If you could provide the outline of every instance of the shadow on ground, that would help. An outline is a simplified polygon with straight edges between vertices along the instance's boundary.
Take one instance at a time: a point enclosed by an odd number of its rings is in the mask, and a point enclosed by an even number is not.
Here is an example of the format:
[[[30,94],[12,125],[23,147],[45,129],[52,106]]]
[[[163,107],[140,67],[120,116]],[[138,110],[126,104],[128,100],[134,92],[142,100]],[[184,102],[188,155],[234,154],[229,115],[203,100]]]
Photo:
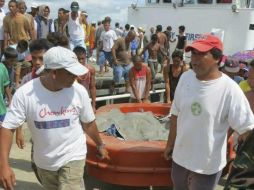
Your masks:
[[[31,167],[31,162],[27,160],[22,159],[18,159],[10,158],[9,160],[10,166],[11,164],[11,167],[22,170],[28,172],[33,172],[32,168]]]
[[[17,186],[16,184],[15,190],[43,190],[42,186],[41,186],[37,183],[22,181],[17,181]]]

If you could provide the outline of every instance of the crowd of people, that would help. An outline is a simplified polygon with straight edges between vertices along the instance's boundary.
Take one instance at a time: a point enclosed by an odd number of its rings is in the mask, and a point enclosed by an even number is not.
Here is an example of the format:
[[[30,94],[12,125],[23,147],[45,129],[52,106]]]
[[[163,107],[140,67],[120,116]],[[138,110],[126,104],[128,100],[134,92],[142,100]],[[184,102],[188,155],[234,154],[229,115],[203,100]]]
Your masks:
[[[15,177],[8,163],[8,158],[14,130],[16,133],[16,142],[19,148],[24,148],[25,144],[21,125],[26,121],[31,132],[33,144],[32,153],[33,166],[42,184],[45,189],[83,189],[83,168],[85,163],[86,145],[83,131],[93,139],[97,146],[101,159],[110,159],[104,144],[99,135],[95,121],[96,103],[96,85],[95,76],[97,71],[100,75],[108,71],[108,67],[113,68],[113,74],[111,90],[115,94],[115,88],[123,78],[125,82],[125,91],[130,94],[130,102],[137,103],[148,103],[157,73],[163,73],[165,85],[165,103],[171,104],[171,123],[169,136],[164,155],[165,159],[172,159],[172,179],[176,190],[195,189],[195,190],[214,189],[226,163],[226,146],[227,134],[230,129],[238,134],[241,141],[245,140],[254,127],[253,76],[254,61],[247,63],[223,55],[223,43],[216,37],[208,33],[188,46],[185,34],[185,26],[179,26],[179,34],[176,39],[172,38],[172,27],[168,26],[164,32],[162,24],[150,28],[150,35],[142,28],[127,24],[122,28],[119,23],[115,23],[115,28],[111,27],[111,18],[107,17],[97,23],[89,23],[87,12],[80,9],[78,2],[74,1],[70,5],[70,11],[63,8],[58,9],[58,17],[54,20],[50,18],[50,7],[46,5],[32,5],[30,14],[26,12],[27,8],[25,1],[10,0],[8,4],[9,12],[5,13],[3,8],[5,1],[0,0],[0,39],[1,49],[0,80],[0,121],[3,122],[0,132],[0,181],[6,189],[11,189],[15,183]],[[93,60],[93,50],[96,50],[96,62],[99,66],[98,72],[92,65],[88,63],[88,59]],[[185,52],[191,52],[191,64],[185,62]],[[177,42],[174,51],[170,45],[175,41]],[[71,177],[66,179],[66,173]]]
[[[147,89],[154,89],[153,85],[155,81],[157,73],[164,73],[164,75],[168,75],[165,70],[170,61],[170,43],[177,40],[172,38],[172,27],[168,26],[164,32],[162,25],[157,25],[155,30],[152,26],[150,30],[151,33],[149,37],[143,28],[127,24],[122,28],[119,23],[115,23],[115,28],[111,27],[111,17],[106,17],[101,21],[89,23],[88,18],[88,13],[80,8],[78,2],[72,2],[69,10],[62,8],[58,8],[58,16],[55,20],[50,18],[50,7],[46,5],[31,5],[31,12],[27,13],[27,6],[25,1],[21,0],[17,1],[13,0],[8,2],[9,12],[5,14],[5,12],[1,7],[2,19],[3,23],[0,35],[1,53],[1,59],[8,71],[10,82],[8,91],[14,92],[17,89],[27,80],[39,76],[35,74],[29,74],[29,78],[25,75],[32,71],[32,73],[40,73],[35,71],[40,68],[34,66],[29,46],[33,41],[41,39],[47,39],[53,46],[57,45],[71,49],[73,52],[78,46],[78,55],[82,49],[85,59],[81,58],[79,61],[89,69],[89,73],[85,76],[79,77],[78,82],[85,86],[89,93],[92,103],[95,112],[96,107],[95,100],[96,96],[95,83],[95,69],[91,64],[87,64],[89,58],[97,63],[99,66],[98,76],[102,76],[104,72],[108,72],[110,66],[113,70],[113,75],[111,89],[112,94],[116,94],[115,87],[121,85],[122,77],[125,81],[126,93],[131,93],[132,102],[140,102],[145,97],[141,94]],[[132,65],[134,56],[140,56],[145,64],[141,67],[147,67],[145,70],[145,77],[139,77],[139,80],[132,80],[137,78],[137,73],[133,76],[129,70],[136,64]],[[185,30],[185,26],[179,26],[179,34],[176,47],[177,55],[182,53],[186,45],[187,41],[184,34]],[[150,82],[141,82],[146,85],[137,84],[141,79]],[[93,56],[93,50],[96,50],[96,60]],[[166,85],[168,95],[170,92],[169,85]],[[6,95],[5,101],[9,101],[10,97]],[[164,101],[170,103],[172,99],[169,98]],[[146,103],[149,99],[149,91],[146,98]],[[184,65],[183,58],[179,65]],[[136,94],[136,89],[141,92]],[[4,6],[4,0],[0,6]],[[142,61],[138,57],[136,60]],[[172,71],[176,68],[173,66]],[[167,80],[168,76],[164,76]],[[173,93],[173,88],[170,93]]]

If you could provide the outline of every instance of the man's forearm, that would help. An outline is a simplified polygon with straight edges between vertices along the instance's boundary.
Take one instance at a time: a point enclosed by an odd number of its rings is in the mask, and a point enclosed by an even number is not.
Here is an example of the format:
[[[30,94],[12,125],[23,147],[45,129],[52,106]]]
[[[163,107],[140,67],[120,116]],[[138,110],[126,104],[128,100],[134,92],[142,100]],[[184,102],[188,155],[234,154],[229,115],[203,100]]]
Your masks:
[[[114,48],[112,48],[111,53],[112,51],[112,56],[115,64],[117,62],[116,53]]]
[[[167,147],[169,147],[173,149],[175,143],[177,128],[177,116],[173,115],[172,114],[170,121],[170,131],[168,136]]]
[[[1,160],[0,164],[4,165],[8,165],[9,155],[12,143],[12,140],[14,131],[13,131],[9,129],[1,128],[0,131],[0,160]]]
[[[96,102],[96,89],[94,86],[91,90],[90,88],[91,97],[92,101],[92,104],[95,108]]]
[[[97,146],[99,146],[103,144],[103,143],[99,135],[99,134],[95,121],[92,122],[87,124],[83,123],[82,124],[84,130],[89,137],[94,141]]]
[[[149,83],[146,83],[145,90],[145,97],[143,97],[147,99],[149,97],[151,85],[151,84],[150,80]]]
[[[138,99],[139,100],[140,98],[141,100],[141,98],[135,85],[131,84],[131,86],[133,93],[137,100]]]
[[[149,68],[148,69],[146,75],[147,80],[146,78],[145,92],[145,98],[148,98],[150,94],[150,92],[152,80],[151,72]]]
[[[10,105],[12,98],[11,89],[9,85],[8,84],[5,88],[5,93],[9,103]]]
[[[170,99],[170,87],[166,85],[165,89],[167,101],[171,100]]]
[[[35,40],[36,38],[36,33],[34,28],[31,32],[30,36],[31,35],[30,39],[31,37],[31,40]]]
[[[4,35],[4,50],[8,45],[8,33],[5,32]]]

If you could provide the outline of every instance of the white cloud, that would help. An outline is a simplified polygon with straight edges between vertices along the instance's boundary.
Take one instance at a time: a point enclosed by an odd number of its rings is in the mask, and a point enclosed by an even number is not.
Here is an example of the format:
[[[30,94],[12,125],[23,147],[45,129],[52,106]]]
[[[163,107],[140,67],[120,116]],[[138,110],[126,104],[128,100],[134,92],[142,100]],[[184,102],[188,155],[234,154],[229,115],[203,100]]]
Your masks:
[[[75,0],[79,3],[81,11],[82,10],[86,10],[87,11],[89,15],[88,17],[90,21],[95,21],[103,19],[105,16],[109,16],[112,18],[112,22],[120,22],[123,26],[127,21],[127,9],[131,4],[136,2],[136,0]],[[73,0],[25,0],[28,8],[27,12],[28,11],[30,11],[30,7],[32,3],[36,3],[39,5],[45,4],[49,6],[51,10],[51,17],[56,19],[57,15],[57,10],[60,8],[70,9],[70,5]],[[145,0],[139,0],[139,4],[143,4]],[[5,7],[7,11],[7,7],[8,1],[6,1],[6,5]]]

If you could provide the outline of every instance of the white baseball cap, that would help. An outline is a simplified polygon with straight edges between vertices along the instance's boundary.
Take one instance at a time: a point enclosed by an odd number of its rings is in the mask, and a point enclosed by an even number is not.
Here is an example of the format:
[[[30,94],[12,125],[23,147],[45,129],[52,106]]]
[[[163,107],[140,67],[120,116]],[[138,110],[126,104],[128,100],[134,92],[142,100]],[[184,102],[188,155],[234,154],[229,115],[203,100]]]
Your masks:
[[[32,3],[31,6],[31,8],[38,8],[39,5],[36,3]]]
[[[58,46],[56,47],[50,48],[43,56],[43,60],[45,67],[45,69],[61,69],[63,68],[73,74],[77,76],[80,76],[86,74],[88,71],[88,69],[80,63],[79,62],[77,57],[75,54],[75,53],[68,49],[63,47]]]

